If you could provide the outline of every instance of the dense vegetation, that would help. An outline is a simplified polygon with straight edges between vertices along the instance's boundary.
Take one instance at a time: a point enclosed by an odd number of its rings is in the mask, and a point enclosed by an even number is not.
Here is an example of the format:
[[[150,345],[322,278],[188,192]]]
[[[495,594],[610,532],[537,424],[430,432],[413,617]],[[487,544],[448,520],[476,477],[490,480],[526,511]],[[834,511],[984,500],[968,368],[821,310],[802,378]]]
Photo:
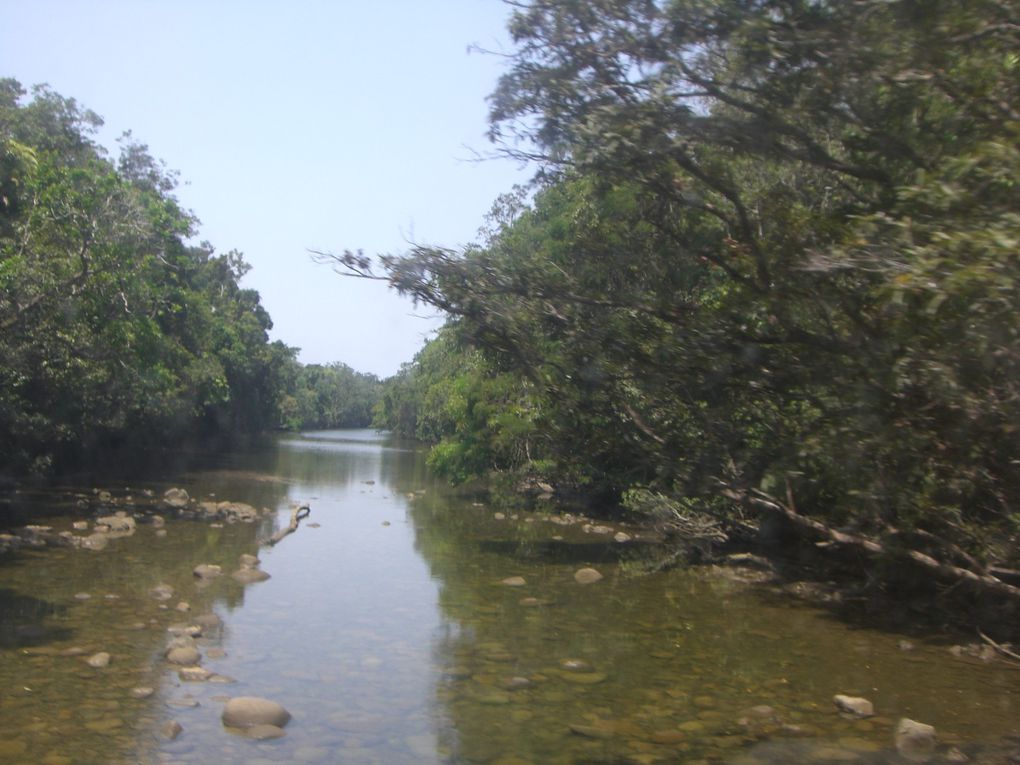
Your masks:
[[[303,367],[294,360],[296,350],[267,339],[272,323],[256,292],[238,284],[249,268],[237,251],[217,254],[209,244],[189,245],[198,223],[174,198],[175,177],[149,155],[145,146],[124,137],[119,158],[111,158],[94,139],[101,118],[45,87],[34,88],[30,99],[16,80],[0,80],[0,472],[20,476],[77,464],[85,457],[102,461],[116,449],[169,446],[280,427],[367,425],[377,393],[377,381],[340,365]]]
[[[353,274],[386,279],[400,291],[448,312],[448,326],[389,387],[380,411],[384,423],[438,443],[433,460],[457,477],[493,469],[541,475],[565,492],[701,512],[730,519],[761,508],[874,550],[905,550],[985,575],[989,564],[1020,560],[1020,294],[1017,283],[1020,230],[1020,8],[1015,0],[800,2],[796,0],[587,0],[583,2],[515,2],[510,28],[518,48],[491,101],[492,135],[505,152],[537,163],[534,195],[510,194],[495,206],[485,242],[461,251],[422,246],[383,260],[385,276],[360,252],[336,257]]]
[[[289,430],[324,428],[363,428],[371,425],[375,408],[381,393],[381,383],[376,376],[355,371],[345,364],[337,363],[323,366],[315,364],[303,365],[293,362],[286,377],[286,389],[280,401],[280,426]]]

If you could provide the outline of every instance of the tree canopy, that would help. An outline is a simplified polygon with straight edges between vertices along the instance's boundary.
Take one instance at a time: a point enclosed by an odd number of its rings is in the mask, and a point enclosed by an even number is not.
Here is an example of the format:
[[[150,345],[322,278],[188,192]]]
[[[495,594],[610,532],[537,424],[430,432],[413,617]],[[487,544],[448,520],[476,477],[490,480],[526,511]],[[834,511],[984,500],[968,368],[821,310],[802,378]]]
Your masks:
[[[172,445],[185,437],[230,432],[253,432],[277,425],[282,369],[293,357],[292,349],[267,339],[272,324],[255,291],[239,286],[248,267],[239,252],[216,253],[209,244],[189,244],[198,223],[174,198],[175,177],[128,135],[122,139],[120,156],[114,160],[94,139],[101,118],[43,85],[33,88],[30,100],[18,81],[0,80],[0,445],[0,463],[12,470],[41,472],[94,451],[126,445]]]
[[[530,409],[517,436],[558,485],[608,499],[642,487],[740,514],[746,505],[767,505],[888,540],[924,539],[942,554],[1015,562],[1020,554],[1018,456],[1020,412],[1020,293],[1018,287],[1020,140],[1020,11],[1015,0],[802,2],[798,0],[535,0],[510,3],[515,53],[490,102],[493,138],[505,153],[537,164],[534,198],[511,196],[498,203],[486,242],[459,251],[424,245],[382,260],[388,281],[402,292],[448,312],[451,332],[483,356],[488,375],[514,375]],[[373,277],[371,258],[350,251],[336,258],[350,272]]]

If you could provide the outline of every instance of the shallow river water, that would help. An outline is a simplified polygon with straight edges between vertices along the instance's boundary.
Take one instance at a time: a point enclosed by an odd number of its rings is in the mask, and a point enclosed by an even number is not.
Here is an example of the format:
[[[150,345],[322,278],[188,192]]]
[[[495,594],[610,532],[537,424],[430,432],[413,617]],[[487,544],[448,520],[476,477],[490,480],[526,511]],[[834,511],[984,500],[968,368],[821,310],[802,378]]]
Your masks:
[[[936,726],[942,759],[970,753],[1020,728],[1020,670],[950,655],[947,640],[875,629],[702,568],[642,574],[643,546],[526,514],[504,518],[476,498],[455,495],[427,473],[419,453],[369,431],[329,431],[282,438],[261,450],[219,457],[209,469],[162,476],[162,480],[102,486],[122,502],[126,494],[181,486],[193,497],[245,502],[272,511],[256,523],[216,524],[167,516],[165,534],[148,522],[99,551],[51,547],[0,556],[0,763],[59,765],[78,763],[338,763],[392,765],[407,763],[486,763],[502,765],[589,763],[758,763],[895,762],[892,730],[902,716]],[[294,715],[283,738],[256,742],[223,728],[219,713],[229,696],[265,696],[282,704]],[[223,624],[205,628],[198,645],[213,680],[185,682],[163,658],[170,628],[213,612]],[[270,580],[242,586],[227,575],[204,582],[191,574],[197,564],[219,564],[228,575],[243,553],[257,553]],[[60,509],[79,492],[94,504],[93,487],[64,487],[32,498],[59,532],[81,518]],[[867,697],[877,716],[860,720],[842,718],[831,702],[835,693]],[[287,522],[293,502],[308,502],[312,515],[274,548],[259,543]],[[605,578],[593,584],[578,584],[573,573],[583,566],[595,566]],[[110,666],[93,669],[86,660],[100,650],[111,654]],[[176,739],[160,734],[170,720],[183,727]],[[172,598],[153,597],[158,584],[173,587]]]

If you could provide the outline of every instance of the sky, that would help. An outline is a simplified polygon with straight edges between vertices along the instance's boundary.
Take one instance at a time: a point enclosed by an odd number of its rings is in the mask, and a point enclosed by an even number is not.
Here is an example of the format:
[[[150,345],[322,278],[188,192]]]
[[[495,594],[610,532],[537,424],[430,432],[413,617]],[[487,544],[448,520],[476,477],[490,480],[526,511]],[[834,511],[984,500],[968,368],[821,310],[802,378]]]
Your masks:
[[[208,240],[221,252],[239,249],[253,268],[242,284],[258,291],[275,324],[270,337],[299,348],[302,363],[344,362],[357,370],[387,377],[408,361],[443,320],[429,306],[414,306],[379,283],[341,277],[313,262],[307,250],[363,249],[367,253],[398,253],[411,242],[456,247],[473,242],[496,196],[529,179],[531,171],[507,159],[476,160],[494,153],[487,137],[487,97],[505,68],[505,58],[472,50],[511,51],[504,25],[510,11],[498,0],[90,0],[0,0],[0,77],[14,77],[26,87],[43,82],[105,119],[98,141],[115,152],[117,138],[126,131],[180,175],[179,200],[201,220],[197,241]]]

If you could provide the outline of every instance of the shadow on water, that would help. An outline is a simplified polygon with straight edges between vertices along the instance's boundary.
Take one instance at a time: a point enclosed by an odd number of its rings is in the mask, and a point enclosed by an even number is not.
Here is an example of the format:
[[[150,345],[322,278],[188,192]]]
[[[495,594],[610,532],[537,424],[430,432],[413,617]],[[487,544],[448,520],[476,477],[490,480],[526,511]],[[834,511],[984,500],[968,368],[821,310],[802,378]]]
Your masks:
[[[55,627],[45,624],[50,617],[63,615],[67,608],[45,600],[21,594],[7,588],[0,588],[0,648],[11,649],[40,646],[48,643],[71,639],[73,630]]]
[[[662,549],[661,544],[633,541],[623,544],[611,541],[592,540],[575,541],[548,539],[535,540],[521,539],[485,539],[478,542],[480,552],[500,555],[516,560],[562,564],[576,564],[613,563],[636,558],[644,558]]]

